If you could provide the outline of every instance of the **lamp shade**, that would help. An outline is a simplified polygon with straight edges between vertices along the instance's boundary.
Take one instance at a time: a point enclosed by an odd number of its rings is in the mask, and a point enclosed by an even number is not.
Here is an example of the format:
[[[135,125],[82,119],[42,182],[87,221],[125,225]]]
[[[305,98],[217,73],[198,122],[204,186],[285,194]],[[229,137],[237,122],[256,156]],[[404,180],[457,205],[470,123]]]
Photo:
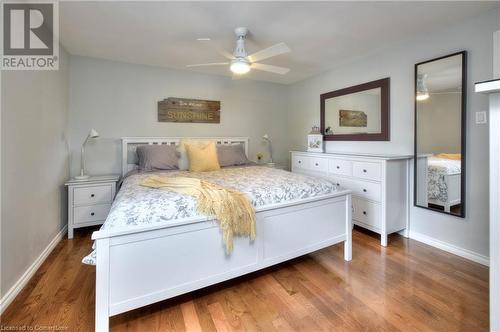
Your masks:
[[[99,137],[99,133],[93,128],[89,131],[88,137],[92,138],[96,138]]]

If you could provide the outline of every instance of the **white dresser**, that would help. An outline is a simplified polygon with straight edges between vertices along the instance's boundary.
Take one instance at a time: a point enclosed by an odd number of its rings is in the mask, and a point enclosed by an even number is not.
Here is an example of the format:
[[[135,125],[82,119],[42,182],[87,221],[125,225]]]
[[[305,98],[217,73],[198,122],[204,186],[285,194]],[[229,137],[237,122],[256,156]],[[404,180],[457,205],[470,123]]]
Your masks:
[[[409,213],[408,183],[409,175],[409,162],[412,156],[399,155],[352,154],[346,153],[316,153],[291,151],[291,168],[293,172],[326,177],[334,181],[338,186],[351,189],[353,193],[352,203],[353,207],[353,223],[357,225],[375,232],[381,234],[381,246],[387,246],[387,235],[407,228]]]

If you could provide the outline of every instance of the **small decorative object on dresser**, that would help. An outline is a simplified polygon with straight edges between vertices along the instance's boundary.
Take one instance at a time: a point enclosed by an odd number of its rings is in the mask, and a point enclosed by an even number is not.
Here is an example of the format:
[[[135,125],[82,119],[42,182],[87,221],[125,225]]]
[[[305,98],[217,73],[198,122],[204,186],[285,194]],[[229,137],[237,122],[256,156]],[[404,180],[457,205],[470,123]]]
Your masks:
[[[407,228],[409,207],[408,183],[409,173],[409,161],[412,156],[400,155],[384,155],[337,153],[316,153],[291,151],[292,172],[326,177],[334,181],[340,187],[352,190],[353,223],[359,226],[381,234],[381,246],[387,246],[387,235]]]
[[[318,126],[314,126],[311,131],[308,135],[308,152],[323,152],[323,136],[320,131],[320,129]]]
[[[89,177],[85,180],[79,180],[71,179],[64,184],[68,187],[68,239],[73,238],[73,233],[75,228],[99,225],[103,224],[106,219],[115,195],[116,189],[116,185],[120,177],[119,175],[105,175],[101,176],[93,176]]]

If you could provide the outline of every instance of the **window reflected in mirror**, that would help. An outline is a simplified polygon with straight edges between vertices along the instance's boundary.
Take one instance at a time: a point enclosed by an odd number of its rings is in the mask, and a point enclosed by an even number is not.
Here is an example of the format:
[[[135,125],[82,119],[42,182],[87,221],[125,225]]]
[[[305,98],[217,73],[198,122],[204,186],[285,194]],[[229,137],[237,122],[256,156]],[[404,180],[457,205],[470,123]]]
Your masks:
[[[426,208],[458,216],[465,217],[465,166],[465,129],[465,90],[466,86],[465,71],[465,51],[415,65],[415,194],[415,205]]]

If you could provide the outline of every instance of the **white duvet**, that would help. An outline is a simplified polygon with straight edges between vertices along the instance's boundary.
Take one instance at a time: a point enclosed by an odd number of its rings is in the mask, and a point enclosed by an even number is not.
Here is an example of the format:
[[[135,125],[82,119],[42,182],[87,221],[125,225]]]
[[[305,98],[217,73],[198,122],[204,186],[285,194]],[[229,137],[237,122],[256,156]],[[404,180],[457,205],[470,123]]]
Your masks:
[[[445,202],[448,198],[448,189],[445,180],[445,175],[456,174],[461,173],[461,160],[455,160],[442,158],[432,157],[428,157],[428,199],[436,199]]]
[[[219,185],[237,190],[246,194],[256,209],[275,204],[331,194],[337,190],[336,184],[328,180],[261,166],[246,166],[244,167],[231,167],[211,172],[198,172],[178,171],[156,172],[154,175],[193,177],[202,179]],[[129,176],[124,180],[121,188],[118,193],[107,218],[101,229],[131,228],[138,225],[158,223],[199,216],[194,198],[171,191],[151,188],[140,186],[141,182],[153,173],[143,173]],[[83,259],[83,263],[95,265],[95,251]]]

